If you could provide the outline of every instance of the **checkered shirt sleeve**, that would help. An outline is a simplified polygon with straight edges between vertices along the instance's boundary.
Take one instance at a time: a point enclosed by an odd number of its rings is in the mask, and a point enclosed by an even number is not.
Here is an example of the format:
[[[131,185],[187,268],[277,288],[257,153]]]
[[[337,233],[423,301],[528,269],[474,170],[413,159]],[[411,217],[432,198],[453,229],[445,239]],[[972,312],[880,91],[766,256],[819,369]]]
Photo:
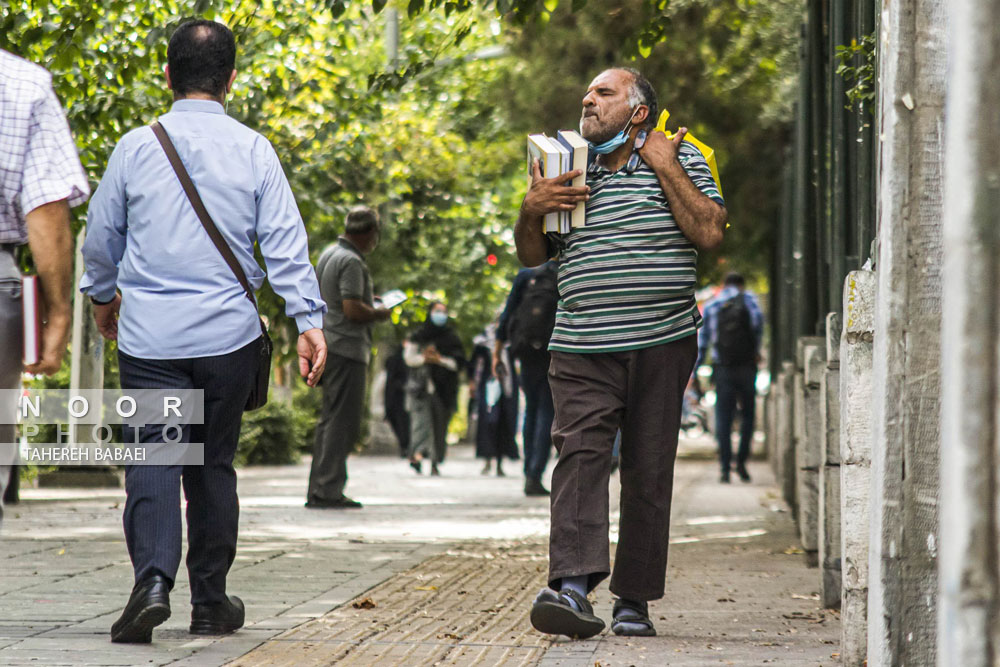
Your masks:
[[[78,156],[64,112],[51,87],[51,78],[45,70],[0,51],[0,243],[24,244],[28,238],[24,218],[27,213],[47,203],[66,199],[71,207],[83,203],[89,195],[89,185]]]

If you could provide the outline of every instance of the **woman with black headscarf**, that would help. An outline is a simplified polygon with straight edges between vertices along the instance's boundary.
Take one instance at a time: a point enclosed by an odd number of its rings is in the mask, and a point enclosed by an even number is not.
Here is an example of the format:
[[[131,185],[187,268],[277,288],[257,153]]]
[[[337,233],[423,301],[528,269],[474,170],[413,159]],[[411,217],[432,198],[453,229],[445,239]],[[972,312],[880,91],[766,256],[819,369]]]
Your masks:
[[[448,325],[448,309],[442,302],[435,302],[431,306],[427,320],[406,342],[403,358],[410,370],[407,386],[407,405],[411,420],[410,465],[420,474],[422,458],[431,458],[431,475],[439,475],[438,465],[444,460],[448,425],[457,407],[459,381],[457,372],[465,366],[465,353],[459,337]]]

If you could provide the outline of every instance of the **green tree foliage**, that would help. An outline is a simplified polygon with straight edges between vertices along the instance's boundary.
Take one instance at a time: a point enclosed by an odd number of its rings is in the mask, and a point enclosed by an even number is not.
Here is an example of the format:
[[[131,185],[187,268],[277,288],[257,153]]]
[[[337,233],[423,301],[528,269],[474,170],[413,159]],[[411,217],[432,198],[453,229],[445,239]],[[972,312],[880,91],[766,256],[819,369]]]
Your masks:
[[[721,250],[701,254],[699,276],[704,281],[716,281],[730,268],[764,278],[770,261],[771,236],[779,205],[781,167],[788,138],[797,69],[796,59],[801,5],[800,0],[675,0],[669,4],[629,0],[618,3],[590,3],[577,13],[561,5],[545,27],[533,22],[516,31],[512,50],[522,56],[500,89],[506,97],[497,101],[518,131],[551,131],[578,125],[582,98],[591,79],[603,69],[623,64],[642,71],[657,89],[660,106],[671,111],[670,128],[683,125],[716,150],[731,223]]]
[[[523,133],[576,126],[585,84],[604,66],[631,61],[651,78],[676,123],[684,123],[717,150],[733,225],[722,252],[736,267],[758,274],[766,266],[781,155],[789,115],[799,1],[627,0],[619,3],[543,0],[371,0],[195,0],[0,0],[0,46],[47,67],[64,104],[90,180],[97,185],[116,140],[170,107],[162,75],[169,34],[183,18],[198,16],[225,21],[237,34],[239,71],[228,113],[267,136],[276,147],[292,185],[310,236],[313,258],[339,234],[346,211],[359,201],[377,207],[386,223],[382,243],[370,259],[377,289],[403,288],[414,296],[399,312],[395,327],[380,325],[377,335],[390,340],[424,317],[429,298],[445,298],[466,341],[497,313],[516,268],[511,230],[523,192]],[[285,358],[293,353],[294,325],[283,316],[281,301],[266,287],[260,300]],[[390,63],[384,40],[390,8],[401,16],[398,57]],[[722,271],[716,254],[702,259],[712,278]]]

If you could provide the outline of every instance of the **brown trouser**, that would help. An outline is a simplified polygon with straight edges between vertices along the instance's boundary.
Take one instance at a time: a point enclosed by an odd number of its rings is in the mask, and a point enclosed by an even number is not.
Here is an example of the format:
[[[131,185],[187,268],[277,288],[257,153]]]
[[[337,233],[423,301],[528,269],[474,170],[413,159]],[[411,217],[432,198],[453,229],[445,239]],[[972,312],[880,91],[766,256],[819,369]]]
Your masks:
[[[589,575],[589,590],[609,575],[609,506],[608,487],[611,470],[611,454],[617,430],[622,429],[620,460],[621,495],[619,540],[610,588],[614,594],[637,602],[658,599],[664,595],[674,463],[677,448],[682,397],[695,363],[697,351],[696,335],[678,341],[629,352],[584,354],[552,352],[549,375],[555,410],[553,441],[560,454],[552,476],[549,586],[558,589],[561,577]]]

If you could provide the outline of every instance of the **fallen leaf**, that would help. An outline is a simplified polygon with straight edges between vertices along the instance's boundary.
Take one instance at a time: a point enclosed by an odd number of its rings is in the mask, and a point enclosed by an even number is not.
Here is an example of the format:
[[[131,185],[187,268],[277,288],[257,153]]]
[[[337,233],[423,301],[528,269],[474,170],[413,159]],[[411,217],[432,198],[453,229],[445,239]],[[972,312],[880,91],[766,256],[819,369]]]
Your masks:
[[[66,553],[66,549],[64,548],[62,548],[58,553],[57,555],[63,555]]]
[[[814,601],[819,601],[820,597],[819,594],[806,595],[794,594],[791,597],[792,599],[796,599]]]
[[[420,591],[432,591],[437,590],[437,586],[419,586],[414,589]]]
[[[795,546],[791,546],[782,552],[787,555],[804,554],[804,550],[799,547]]]
[[[377,606],[373,599],[369,597],[367,597],[360,601],[356,601],[351,605],[356,609],[372,609]]]

